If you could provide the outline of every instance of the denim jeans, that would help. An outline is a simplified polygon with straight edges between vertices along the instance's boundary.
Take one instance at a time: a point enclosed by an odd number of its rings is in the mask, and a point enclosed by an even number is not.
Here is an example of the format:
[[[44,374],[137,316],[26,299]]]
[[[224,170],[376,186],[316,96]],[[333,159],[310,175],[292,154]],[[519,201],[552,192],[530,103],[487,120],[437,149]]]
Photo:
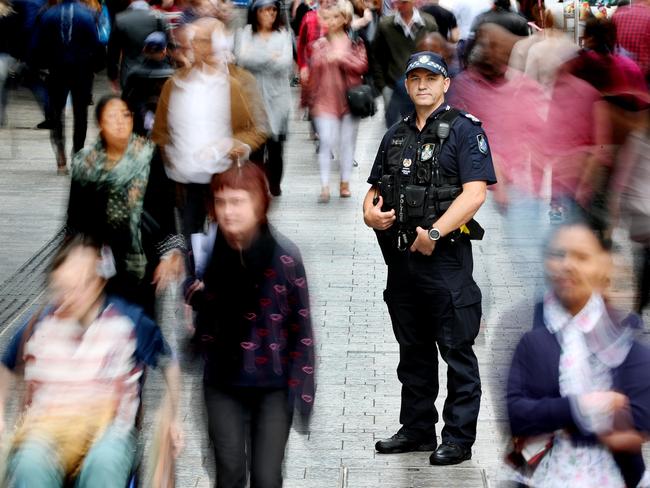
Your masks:
[[[109,428],[99,440],[95,442],[85,457],[75,484],[76,488],[105,488],[126,487],[134,463],[136,442],[134,432],[113,429]],[[7,486],[14,488],[58,488],[62,486],[65,479],[65,474],[57,458],[55,447],[45,439],[35,438],[29,438],[21,444],[19,448],[11,454],[8,465],[8,475]]]

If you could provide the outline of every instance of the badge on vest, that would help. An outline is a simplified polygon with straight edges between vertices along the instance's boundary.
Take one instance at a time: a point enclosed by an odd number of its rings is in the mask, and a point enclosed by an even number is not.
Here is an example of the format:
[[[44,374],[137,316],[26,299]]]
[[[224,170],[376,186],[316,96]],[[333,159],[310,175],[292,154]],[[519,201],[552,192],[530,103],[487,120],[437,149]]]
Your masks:
[[[412,161],[410,158],[405,158],[402,163],[402,171],[401,169],[402,174],[406,176],[410,174],[411,171]]]
[[[485,155],[489,154],[488,153],[488,146],[487,141],[484,135],[480,133],[477,137],[478,148],[481,153]]]
[[[422,146],[421,157],[421,161],[427,161],[432,158],[434,150],[434,144],[426,144]]]

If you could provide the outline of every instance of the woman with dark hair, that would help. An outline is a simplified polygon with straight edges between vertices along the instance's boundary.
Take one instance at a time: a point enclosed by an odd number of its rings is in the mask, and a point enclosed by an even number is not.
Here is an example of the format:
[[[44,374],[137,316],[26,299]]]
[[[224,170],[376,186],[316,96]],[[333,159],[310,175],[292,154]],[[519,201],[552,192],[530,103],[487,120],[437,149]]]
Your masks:
[[[248,24],[238,33],[235,52],[237,64],[250,71],[255,77],[263,98],[270,125],[271,133],[265,145],[266,161],[265,169],[272,195],[277,196],[281,194],[280,186],[283,170],[283,143],[286,139],[291,102],[291,95],[288,80],[292,72],[293,62],[292,40],[290,32],[285,28],[280,0],[254,0],[248,11]]]
[[[109,246],[115,259],[116,275],[108,282],[108,290],[142,306],[148,314],[154,316],[155,288],[160,289],[180,277],[183,267],[183,239],[176,234],[174,216],[174,189],[167,178],[153,143],[133,133],[133,116],[125,102],[115,95],[107,95],[96,104],[96,117],[101,133],[93,146],[81,150],[73,157],[72,178],[67,219],[67,232],[71,235],[79,233],[91,235]]]
[[[314,399],[314,342],[310,318],[308,287],[299,252],[293,244],[271,229],[267,221],[267,212],[270,200],[264,174],[256,164],[245,162],[213,177],[211,185],[213,200],[209,209],[217,224],[217,232],[201,280],[195,280],[186,287],[186,299],[196,312],[196,335],[200,338],[205,361],[204,384],[209,436],[214,447],[218,488],[244,488],[250,470],[250,487],[282,487],[282,463],[294,409],[305,422],[309,419]],[[246,467],[249,454],[250,468]]]
[[[545,267],[550,289],[534,310],[533,329],[524,335],[515,351],[508,379],[506,399],[511,432],[517,441],[510,459],[520,467],[517,478],[520,483],[533,487],[613,488],[650,486],[650,473],[646,472],[641,450],[650,433],[650,348],[634,338],[642,324],[637,316],[623,314],[612,308],[605,295],[612,273],[612,260],[606,243],[584,223],[569,223],[558,227],[546,248]]]

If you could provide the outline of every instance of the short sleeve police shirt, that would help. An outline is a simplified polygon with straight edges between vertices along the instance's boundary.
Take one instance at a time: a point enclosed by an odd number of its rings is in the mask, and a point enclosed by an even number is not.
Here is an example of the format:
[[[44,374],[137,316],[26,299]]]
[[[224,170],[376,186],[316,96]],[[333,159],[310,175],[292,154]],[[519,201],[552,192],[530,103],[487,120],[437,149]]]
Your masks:
[[[447,176],[457,176],[462,184],[474,181],[484,181],[489,185],[496,183],[496,178],[488,140],[479,120],[468,113],[461,112],[453,122],[449,136],[443,145],[439,158],[441,170]],[[415,114],[400,122],[389,129],[383,138],[376,156],[368,181],[370,185],[376,185],[380,180],[386,152],[393,135],[401,123],[407,123],[414,132],[420,133],[415,124]],[[439,116],[450,108],[447,104],[443,104],[428,118],[427,125],[433,123]]]

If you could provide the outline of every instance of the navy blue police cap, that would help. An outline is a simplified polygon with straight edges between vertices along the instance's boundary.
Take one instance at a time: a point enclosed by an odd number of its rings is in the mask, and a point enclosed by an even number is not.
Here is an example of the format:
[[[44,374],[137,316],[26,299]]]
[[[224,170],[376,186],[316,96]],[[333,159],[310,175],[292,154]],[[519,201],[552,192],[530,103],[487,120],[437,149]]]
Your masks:
[[[408,61],[405,73],[405,75],[416,69],[424,69],[436,74],[441,74],[444,78],[448,78],[448,68],[446,62],[439,54],[429,51],[421,51],[411,55]]]

